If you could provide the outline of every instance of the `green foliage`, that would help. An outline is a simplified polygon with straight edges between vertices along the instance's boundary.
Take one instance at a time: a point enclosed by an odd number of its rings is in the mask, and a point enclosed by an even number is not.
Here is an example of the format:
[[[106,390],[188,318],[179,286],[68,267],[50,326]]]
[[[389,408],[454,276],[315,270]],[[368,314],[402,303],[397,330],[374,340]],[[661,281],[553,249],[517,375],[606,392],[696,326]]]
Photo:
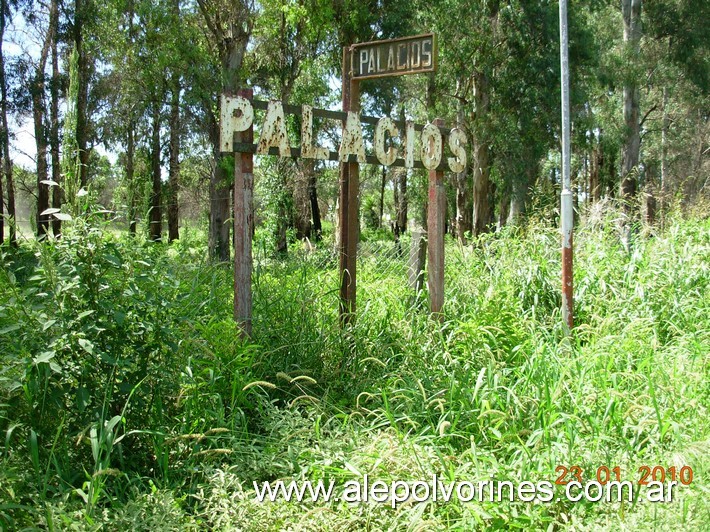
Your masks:
[[[61,161],[65,192],[68,199],[70,213],[75,216],[80,212],[77,202],[77,194],[80,188],[80,173],[79,168],[80,160],[76,138],[76,109],[78,94],[77,78],[78,74],[78,53],[74,47],[69,59],[69,84],[67,98],[67,110],[64,121],[62,155]]]
[[[28,244],[4,255],[0,291],[0,338],[3,362],[0,377],[0,523],[13,529],[32,524],[59,527],[153,526],[163,530],[236,527],[269,531],[298,523],[311,529],[428,527],[470,529],[475,527],[543,529],[550,526],[633,527],[645,522],[663,528],[680,521],[686,529],[701,529],[708,510],[702,491],[707,471],[710,285],[708,221],[675,219],[652,237],[640,237],[630,256],[619,242],[615,210],[590,210],[576,236],[576,327],[573,340],[565,338],[560,322],[558,233],[542,222],[482,237],[472,249],[447,243],[445,322],[431,320],[403,281],[407,269],[391,241],[364,240],[359,267],[359,308],[356,322],[342,331],[337,325],[337,258],[328,242],[312,250],[294,250],[287,260],[260,260],[254,279],[254,337],[249,341],[238,340],[231,314],[231,275],[204,262],[202,235],[188,232],[178,244],[160,247],[114,235],[82,217],[68,226],[62,240]],[[291,479],[334,480],[337,486],[367,473],[371,479],[412,480],[438,475],[453,480],[552,480],[560,463],[594,471],[599,465],[620,466],[630,480],[642,464],[685,464],[693,467],[697,481],[677,493],[677,500],[664,506],[569,503],[423,503],[392,509],[386,505],[328,503],[329,512],[316,512],[314,503],[255,503],[252,481]]]

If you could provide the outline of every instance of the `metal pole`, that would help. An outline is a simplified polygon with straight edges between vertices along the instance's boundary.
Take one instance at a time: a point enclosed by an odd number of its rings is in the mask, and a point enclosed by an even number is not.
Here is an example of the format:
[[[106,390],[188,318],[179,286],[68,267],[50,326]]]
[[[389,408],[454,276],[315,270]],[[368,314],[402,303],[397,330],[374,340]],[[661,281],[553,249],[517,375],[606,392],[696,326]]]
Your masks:
[[[570,133],[569,98],[569,69],[568,46],[567,0],[559,0],[560,44],[561,86],[562,143],[562,177],[561,210],[562,256],[562,316],[567,328],[571,330],[573,325],[573,197],[570,188]]]

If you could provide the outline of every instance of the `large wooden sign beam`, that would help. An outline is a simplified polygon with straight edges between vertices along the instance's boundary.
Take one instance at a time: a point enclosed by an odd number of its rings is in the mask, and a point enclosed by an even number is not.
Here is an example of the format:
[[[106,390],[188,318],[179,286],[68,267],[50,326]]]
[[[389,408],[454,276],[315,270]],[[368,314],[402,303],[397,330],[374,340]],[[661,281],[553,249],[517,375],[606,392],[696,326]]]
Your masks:
[[[307,105],[298,106],[275,101],[246,100],[242,98],[223,95],[223,114],[221,131],[222,139],[222,153],[247,153],[295,158],[299,157],[338,162],[351,162],[358,161],[378,165],[424,169],[428,169],[422,161],[417,144],[425,127],[431,126],[396,120],[386,117],[379,118],[354,114],[350,119],[346,147],[341,144],[337,151],[317,146],[317,135],[313,128],[313,117],[319,117],[348,124],[349,112],[317,109]],[[438,169],[459,172],[460,160],[465,165],[466,155],[465,146],[467,139],[464,130],[439,127],[442,138],[446,138],[445,146],[453,156],[441,160]],[[281,117],[287,114],[301,116],[301,143],[299,147],[285,146],[286,133]],[[235,141],[237,133],[253,125],[255,119],[254,112],[267,111],[262,124],[259,143]],[[374,128],[374,140],[371,153],[366,152],[363,161],[359,141],[365,137],[357,125],[358,118],[361,123]],[[395,139],[399,140],[400,149],[394,146]],[[353,145],[352,139],[357,137],[358,145]]]

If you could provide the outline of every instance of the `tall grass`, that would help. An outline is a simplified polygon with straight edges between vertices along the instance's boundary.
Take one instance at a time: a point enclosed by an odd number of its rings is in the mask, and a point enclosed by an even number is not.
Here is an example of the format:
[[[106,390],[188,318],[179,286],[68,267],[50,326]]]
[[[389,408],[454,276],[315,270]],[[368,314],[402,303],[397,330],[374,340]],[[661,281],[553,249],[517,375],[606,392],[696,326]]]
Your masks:
[[[484,237],[472,248],[447,242],[445,321],[432,321],[408,289],[403,266],[374,259],[360,261],[358,319],[343,331],[337,325],[337,269],[330,245],[286,259],[261,259],[254,275],[254,337],[239,342],[232,320],[230,269],[206,263],[198,235],[164,248],[117,237],[87,224],[57,243],[29,243],[16,252],[5,252],[0,287],[1,392],[0,523],[10,528],[39,524],[46,527],[183,529],[194,528],[273,530],[292,525],[306,530],[605,527],[701,528],[708,519],[707,493],[710,374],[710,221],[674,219],[662,232],[638,238],[630,255],[621,244],[610,215],[582,225],[575,238],[576,329],[570,339],[564,334],[559,313],[559,240],[556,230],[538,222]],[[621,467],[624,479],[637,480],[639,465],[692,465],[696,480],[668,505],[588,503],[420,503],[392,509],[384,505],[255,503],[251,482],[278,479],[336,479],[340,484],[363,475],[386,480],[426,479],[434,473],[452,480],[556,480],[556,466]]]

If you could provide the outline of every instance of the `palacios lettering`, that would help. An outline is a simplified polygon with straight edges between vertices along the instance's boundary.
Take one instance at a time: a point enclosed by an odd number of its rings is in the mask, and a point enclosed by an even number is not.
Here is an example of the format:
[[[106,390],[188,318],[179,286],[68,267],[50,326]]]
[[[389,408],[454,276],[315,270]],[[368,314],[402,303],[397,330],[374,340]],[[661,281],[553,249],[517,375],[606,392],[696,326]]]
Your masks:
[[[467,138],[463,130],[455,128],[448,131],[448,146],[451,156],[444,158],[445,145],[441,129],[430,123],[425,124],[419,136],[413,121],[406,121],[403,133],[391,118],[383,117],[376,122],[373,149],[377,162],[385,166],[392,166],[398,158],[403,158],[403,167],[412,168],[419,159],[424,167],[431,170],[438,168],[443,160],[452,172],[462,172],[467,162],[466,148]],[[280,157],[292,157],[291,148],[287,131],[283,104],[278,101],[270,101],[267,107],[255,153],[266,156],[274,147]],[[222,152],[232,152],[233,133],[245,131],[254,125],[254,109],[251,101],[243,97],[222,95],[221,140]],[[359,163],[367,163],[367,157],[362,126],[359,113],[347,112],[337,157],[340,162],[347,162],[353,155]],[[329,149],[317,145],[313,129],[313,107],[304,104],[301,108],[301,137],[300,156],[304,158],[323,160],[332,160]]]
[[[436,54],[436,42],[434,34],[428,34],[419,36],[357,44],[351,47],[353,55],[352,61],[353,69],[352,75],[354,79],[364,79],[425,72],[430,72],[436,70],[435,58]]]

